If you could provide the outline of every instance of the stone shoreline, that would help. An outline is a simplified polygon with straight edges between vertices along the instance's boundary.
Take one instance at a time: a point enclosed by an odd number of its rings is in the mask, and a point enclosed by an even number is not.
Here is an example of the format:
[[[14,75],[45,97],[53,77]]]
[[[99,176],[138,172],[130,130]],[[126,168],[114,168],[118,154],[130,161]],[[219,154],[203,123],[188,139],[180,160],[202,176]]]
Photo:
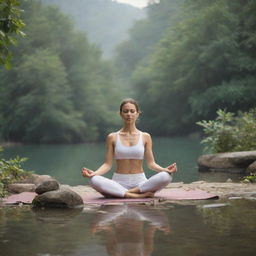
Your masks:
[[[229,152],[203,155],[199,157],[197,162],[199,170],[200,171],[214,171],[240,173],[246,175],[246,174],[255,173],[256,171],[256,151],[243,151],[239,152]]]
[[[25,183],[11,184],[9,192],[14,195],[24,192],[32,192],[37,194],[32,203],[33,206],[40,207],[56,205],[54,207],[66,206],[71,208],[83,205],[83,199],[89,196],[95,192],[89,185],[81,185],[73,186],[62,184],[60,184],[50,176],[44,175],[33,175],[29,181],[34,183]],[[256,200],[256,183],[241,183],[232,182],[232,179],[225,182],[215,182],[197,181],[190,183],[177,182],[171,183],[166,187],[169,189],[174,189],[187,192],[191,191],[191,196],[195,191],[200,190],[206,192],[214,196],[217,196],[218,200],[243,199]],[[190,204],[194,202],[199,202],[202,200],[181,199],[183,200],[175,199],[158,199],[158,203],[175,203]],[[0,206],[2,206],[4,202],[0,197]],[[56,188],[51,186],[55,184],[59,186]]]
[[[256,184],[250,183],[245,183],[223,182],[213,182],[199,181],[198,181],[186,184],[182,182],[178,182],[169,184],[166,188],[180,188],[188,191],[191,190],[200,189],[212,194],[219,196],[219,199],[237,198],[252,199],[256,199]],[[72,190],[77,193],[81,194],[91,192],[94,190],[89,186],[80,185],[76,186],[62,185]]]

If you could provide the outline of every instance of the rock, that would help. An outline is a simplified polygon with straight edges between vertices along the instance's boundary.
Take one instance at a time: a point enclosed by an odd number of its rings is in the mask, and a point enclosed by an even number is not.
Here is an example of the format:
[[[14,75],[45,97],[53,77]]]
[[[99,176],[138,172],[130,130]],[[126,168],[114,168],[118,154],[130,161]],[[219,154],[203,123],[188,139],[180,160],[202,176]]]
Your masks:
[[[251,173],[256,173],[256,161],[255,161],[247,167],[246,172],[246,173],[250,174]]]
[[[19,183],[15,183],[13,184],[9,184],[7,188],[8,192],[13,193],[32,192],[34,192],[36,188],[35,184],[29,184]]]
[[[38,207],[44,207],[65,208],[74,208],[83,207],[83,201],[80,195],[69,189],[58,189],[60,190],[49,191],[37,196],[36,196],[32,202],[33,207],[37,208]]]
[[[175,183],[171,183],[170,182],[169,187],[173,188],[177,188],[182,187],[184,183],[182,182],[177,182]]]
[[[228,199],[233,200],[240,200],[244,198],[240,196],[233,197],[235,196],[231,197],[228,197]]]
[[[202,184],[206,183],[206,181],[200,180],[201,181],[195,181],[191,183],[193,184]]]
[[[35,184],[37,186],[44,182],[45,181],[54,179],[52,177],[48,175],[43,175],[33,174],[31,175],[26,178],[21,182],[19,183],[28,183]]]
[[[57,180],[53,179],[51,180],[47,180],[43,182],[38,186],[36,187],[35,192],[40,195],[41,194],[42,194],[49,191],[58,190],[59,188],[59,184]]]
[[[226,203],[219,203],[217,204],[207,204],[200,207],[205,208],[217,208],[222,207],[230,205]]]
[[[68,209],[68,215],[67,212],[62,209],[57,209],[53,210],[49,208],[45,209],[37,208],[32,208],[32,210],[36,219],[41,222],[46,223],[61,225],[62,227],[67,225],[74,220],[74,218],[81,214],[83,212],[83,208]],[[39,254],[37,255],[46,256],[51,254]]]
[[[244,151],[242,152],[235,152],[225,153],[211,154],[200,156],[198,159],[198,163],[199,171],[224,171],[237,172],[244,173],[248,166],[254,162],[256,161],[256,151]]]

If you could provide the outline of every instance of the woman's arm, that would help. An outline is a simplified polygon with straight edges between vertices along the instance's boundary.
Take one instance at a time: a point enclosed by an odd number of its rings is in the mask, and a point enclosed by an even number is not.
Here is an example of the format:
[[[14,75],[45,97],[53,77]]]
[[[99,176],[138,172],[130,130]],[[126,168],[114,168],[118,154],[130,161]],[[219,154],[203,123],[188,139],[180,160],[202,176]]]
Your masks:
[[[159,165],[155,162],[153,153],[152,148],[152,140],[150,134],[146,133],[142,133],[144,134],[145,148],[145,155],[148,168],[155,171],[160,172],[165,171],[171,173],[172,173],[177,171],[176,163],[173,164],[168,166],[169,167],[164,168]]]
[[[102,175],[106,173],[112,168],[112,164],[114,152],[114,133],[112,133],[107,136],[106,145],[105,161],[104,162],[96,171],[93,171],[87,168],[82,168],[82,175],[89,178],[95,175]]]

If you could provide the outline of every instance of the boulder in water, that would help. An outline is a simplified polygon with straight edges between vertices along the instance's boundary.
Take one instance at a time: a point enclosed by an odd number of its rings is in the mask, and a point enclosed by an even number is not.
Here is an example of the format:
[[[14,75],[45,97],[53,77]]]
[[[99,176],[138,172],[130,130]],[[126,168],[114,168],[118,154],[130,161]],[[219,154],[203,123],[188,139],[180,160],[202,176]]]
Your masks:
[[[251,164],[250,164],[246,170],[246,171],[248,174],[252,173],[256,173],[256,161],[255,161]]]
[[[83,207],[83,201],[80,195],[79,195],[75,192],[69,189],[63,188],[60,189],[46,192],[40,195],[37,195],[34,199],[32,203],[33,207],[39,207],[68,208],[76,208]]]
[[[203,155],[198,158],[198,163],[199,171],[227,171],[234,172],[245,173],[249,165],[256,161],[256,151],[245,151],[241,152],[233,152],[223,153],[213,154]]]

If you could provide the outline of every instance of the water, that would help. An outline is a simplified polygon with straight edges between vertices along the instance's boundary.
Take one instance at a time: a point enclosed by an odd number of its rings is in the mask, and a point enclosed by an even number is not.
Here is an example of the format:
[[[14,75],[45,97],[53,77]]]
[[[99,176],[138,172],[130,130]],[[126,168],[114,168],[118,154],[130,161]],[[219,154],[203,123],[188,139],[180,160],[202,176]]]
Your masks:
[[[18,155],[29,158],[29,160],[23,164],[24,169],[33,171],[38,174],[45,174],[53,176],[63,184],[75,185],[88,184],[87,180],[81,176],[81,168],[84,166],[93,170],[97,168],[103,163],[105,151],[105,143],[88,143],[86,144],[50,145],[20,145],[5,147],[2,155],[7,159],[11,157],[12,158]],[[198,157],[203,154],[203,147],[198,139],[195,139],[183,137],[179,137],[175,138],[153,138],[153,149],[156,162],[163,166],[167,166],[171,163],[176,162],[178,166],[178,171],[174,176],[174,182],[181,182],[188,183],[199,180],[218,182],[225,182],[228,178],[232,178],[233,181],[237,181],[241,178],[241,174],[219,173],[221,172],[211,173],[208,172],[204,173],[198,173],[197,161]],[[146,164],[144,163],[145,172],[147,177],[151,177],[155,173],[147,168]],[[112,170],[104,176],[108,177],[112,177],[113,171],[115,167],[113,166]]]
[[[185,255],[196,256],[221,255],[225,256],[246,255],[254,255],[256,247],[255,243],[256,229],[256,200],[243,200],[215,201],[210,200],[206,201],[191,201],[180,204],[170,204],[152,206],[144,205],[128,205],[86,206],[82,209],[71,210],[59,209],[46,209],[34,210],[29,206],[18,207],[16,206],[0,208],[0,256],[67,256],[88,255],[92,256],[119,255],[140,256],[138,255],[175,256]],[[86,166],[92,169],[96,168],[103,162],[105,146],[102,142],[93,144],[67,145],[22,145],[5,148],[4,157],[8,158],[18,155],[30,158],[23,168],[33,170],[39,174],[48,174],[57,178],[61,183],[73,185],[86,184],[86,179],[81,177],[81,167]],[[156,162],[164,166],[177,161],[179,170],[175,177],[174,181],[192,182],[202,178],[209,180],[223,181],[230,175],[204,174],[198,173],[196,162],[198,156],[202,154],[202,147],[198,140],[185,138],[154,138],[154,150]],[[154,174],[145,168],[147,176]],[[109,173],[109,177],[113,174]]]
[[[23,164],[24,169],[33,171],[38,174],[46,174],[54,177],[63,184],[75,185],[88,184],[87,180],[81,176],[81,168],[84,166],[93,170],[97,168],[103,163],[105,151],[105,143],[88,143],[86,144],[50,145],[20,145],[5,147],[2,155],[7,159],[12,158],[18,155],[29,158],[29,160]],[[203,151],[203,147],[198,139],[195,139],[183,137],[178,137],[176,138],[153,138],[153,149],[156,162],[163,166],[167,166],[171,163],[176,162],[178,166],[178,171],[174,176],[174,182],[183,182],[188,183],[199,180],[223,182],[230,178],[236,181],[240,178],[240,174],[220,173],[198,173],[197,160]],[[144,167],[147,178],[151,176],[155,173],[148,169],[144,162]],[[112,177],[114,166],[113,166],[112,170],[104,176],[108,177]]]
[[[0,209],[0,254],[4,256],[65,256],[88,255],[92,256],[119,255],[137,256],[141,255],[172,256],[180,255],[201,256],[221,255],[226,256],[242,255],[246,256],[255,255],[256,217],[256,202],[245,200],[231,200],[225,201],[223,207],[204,207],[205,204],[212,204],[216,201],[202,201],[186,205],[171,204],[154,206],[140,205],[120,205],[87,207],[79,210],[32,210],[28,207],[7,207]]]
[[[18,146],[5,147],[3,154],[5,158],[15,157],[17,155],[29,158],[29,160],[24,163],[24,169],[32,170],[38,174],[47,174],[53,176],[62,183],[72,185],[87,184],[87,180],[81,177],[81,168],[84,166],[93,170],[99,167],[102,163],[104,159],[105,147],[104,143],[90,143],[86,144],[64,145],[16,145]],[[174,181],[192,182],[199,179],[199,175],[196,162],[202,151],[202,146],[198,139],[181,138],[153,138],[153,149],[156,161],[163,166],[167,166],[173,162],[177,163],[179,171],[175,174]],[[155,173],[147,169],[146,164],[145,165],[145,171],[147,176],[149,177]],[[107,174],[106,177],[111,177],[114,169]]]

